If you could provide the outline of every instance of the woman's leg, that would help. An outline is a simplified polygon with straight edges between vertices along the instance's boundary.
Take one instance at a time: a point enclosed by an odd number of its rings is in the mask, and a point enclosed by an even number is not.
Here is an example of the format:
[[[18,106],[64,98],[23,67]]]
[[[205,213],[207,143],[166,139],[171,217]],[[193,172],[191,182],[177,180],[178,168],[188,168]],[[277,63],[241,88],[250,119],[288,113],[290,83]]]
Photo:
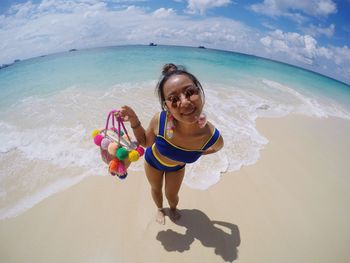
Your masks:
[[[172,220],[178,220],[181,216],[178,210],[176,209],[179,201],[179,197],[178,195],[184,176],[185,171],[185,167],[175,172],[166,172],[165,175],[165,194],[169,204],[170,208],[170,216]]]
[[[165,214],[163,210],[163,196],[162,192],[163,180],[163,176],[164,172],[156,169],[151,166],[146,162],[145,163],[145,170],[147,178],[151,186],[151,194],[154,201],[157,207],[156,221],[161,224],[165,224]]]

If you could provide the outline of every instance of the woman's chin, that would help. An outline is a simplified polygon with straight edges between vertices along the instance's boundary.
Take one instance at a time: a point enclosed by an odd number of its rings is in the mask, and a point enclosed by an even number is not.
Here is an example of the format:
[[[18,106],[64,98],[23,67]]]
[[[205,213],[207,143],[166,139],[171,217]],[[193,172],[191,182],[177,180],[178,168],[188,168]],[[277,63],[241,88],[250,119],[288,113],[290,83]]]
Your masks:
[[[181,119],[181,121],[182,121],[189,124],[193,123],[198,122],[199,116],[200,114],[197,112],[195,111],[190,114],[182,114],[180,115]]]

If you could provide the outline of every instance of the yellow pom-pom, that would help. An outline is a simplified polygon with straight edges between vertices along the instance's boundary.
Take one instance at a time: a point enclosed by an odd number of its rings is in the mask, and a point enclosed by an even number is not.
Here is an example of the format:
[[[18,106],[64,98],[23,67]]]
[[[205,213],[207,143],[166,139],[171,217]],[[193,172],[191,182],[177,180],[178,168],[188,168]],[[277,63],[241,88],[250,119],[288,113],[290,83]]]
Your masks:
[[[139,153],[135,150],[131,150],[128,155],[129,160],[132,162],[136,162],[139,158],[140,157]]]
[[[95,131],[94,129],[91,135],[93,139],[98,133],[99,135],[100,131],[97,129],[95,129]]]

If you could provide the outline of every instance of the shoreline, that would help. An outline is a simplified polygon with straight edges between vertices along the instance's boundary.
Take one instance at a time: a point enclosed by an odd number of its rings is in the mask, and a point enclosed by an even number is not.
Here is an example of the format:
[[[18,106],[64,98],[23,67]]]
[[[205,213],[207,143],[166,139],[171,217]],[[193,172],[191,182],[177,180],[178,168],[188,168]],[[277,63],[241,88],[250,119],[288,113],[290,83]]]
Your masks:
[[[348,189],[350,164],[347,159],[350,152],[350,143],[347,139],[350,132],[350,122],[336,118],[318,119],[297,115],[292,115],[282,118],[257,118],[257,130],[270,141],[260,152],[260,158],[256,164],[242,167],[239,171],[223,174],[219,182],[206,190],[195,190],[184,185],[181,190],[179,207],[182,211],[182,219],[176,224],[167,217],[165,226],[158,225],[154,219],[156,209],[151,199],[148,182],[142,172],[134,172],[124,181],[105,176],[87,177],[77,184],[44,200],[17,217],[0,221],[0,253],[4,262],[21,262],[30,260],[34,262],[135,262],[143,260],[159,262],[194,262],[199,260],[205,262],[329,262],[335,259],[341,262],[350,261],[346,245],[350,243],[350,212],[347,208],[350,197]]]

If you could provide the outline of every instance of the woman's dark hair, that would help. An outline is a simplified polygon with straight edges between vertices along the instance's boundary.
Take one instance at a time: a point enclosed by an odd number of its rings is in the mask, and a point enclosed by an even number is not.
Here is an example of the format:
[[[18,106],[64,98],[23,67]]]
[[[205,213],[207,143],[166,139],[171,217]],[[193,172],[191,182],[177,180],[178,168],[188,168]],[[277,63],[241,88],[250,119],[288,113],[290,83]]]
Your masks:
[[[165,110],[165,104],[164,89],[164,85],[169,78],[175,75],[185,75],[189,77],[195,85],[199,88],[203,98],[205,97],[203,88],[198,79],[192,74],[187,71],[184,66],[178,65],[180,66],[174,65],[176,64],[168,63],[170,64],[165,64],[162,69],[162,75],[156,87],[156,91],[158,95],[161,104],[162,110]]]

